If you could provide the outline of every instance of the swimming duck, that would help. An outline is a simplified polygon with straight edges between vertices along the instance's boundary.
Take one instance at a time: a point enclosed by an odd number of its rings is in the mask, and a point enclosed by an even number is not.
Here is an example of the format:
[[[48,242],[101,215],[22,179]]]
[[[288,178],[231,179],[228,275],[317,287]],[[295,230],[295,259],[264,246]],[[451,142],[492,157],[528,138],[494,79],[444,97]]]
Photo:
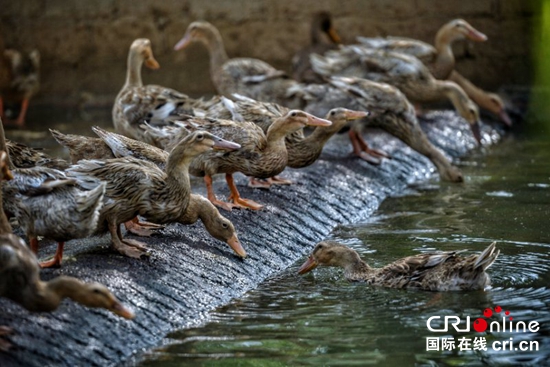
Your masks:
[[[478,42],[483,42],[487,40],[487,36],[476,29],[463,19],[454,19],[441,27],[435,37],[435,47],[421,41],[409,38],[398,37],[376,38],[358,37],[358,41],[365,46],[372,48],[405,53],[418,58],[426,65],[434,77],[441,80],[449,80],[458,84],[477,105],[497,115],[507,126],[511,126],[511,120],[506,111],[506,107],[500,96],[494,93],[487,92],[477,87],[455,70],[455,58],[452,49],[452,44],[456,41],[466,39]]]
[[[38,50],[34,50],[28,53],[23,53],[14,49],[5,49],[3,40],[0,36],[0,116],[4,119],[4,100],[13,103],[21,104],[20,112],[15,122],[16,125],[20,127],[24,126],[26,114],[28,107],[30,98],[34,96],[38,91],[39,87],[40,63],[40,54]]]
[[[299,109],[300,105],[293,104],[296,100],[287,95],[288,88],[297,82],[289,78],[287,74],[258,59],[250,58],[237,58],[229,59],[224,46],[222,38],[217,28],[205,21],[195,21],[189,25],[184,36],[174,47],[176,51],[184,48],[193,42],[202,42],[208,50],[210,55],[210,72],[213,83],[218,93],[230,98],[233,93],[239,93],[261,101],[268,101],[277,103],[293,109]]]
[[[213,153],[206,153],[195,159],[190,166],[190,173],[196,176],[204,177],[209,200],[215,205],[229,211],[234,207],[239,207],[260,210],[263,206],[251,200],[242,198],[233,180],[233,173],[240,172],[248,176],[259,178],[267,178],[275,176],[284,170],[288,161],[288,155],[285,143],[286,136],[307,126],[330,126],[331,122],[298,110],[291,110],[279,118],[268,128],[266,133],[258,126],[252,122],[245,121],[239,122],[229,120],[203,119],[189,117],[182,123],[184,127],[176,130],[171,139],[177,141],[188,133],[188,129],[200,131],[204,130],[240,144],[241,149],[221,155]],[[230,199],[232,203],[223,202],[217,199],[212,189],[212,175],[225,172],[227,183],[231,193]],[[146,133],[162,137],[166,136],[166,132],[149,126]]]
[[[292,60],[292,67],[293,71],[292,75],[295,80],[306,83],[323,83],[324,81],[321,77],[312,70],[309,56],[313,53],[322,54],[329,50],[337,48],[337,45],[341,43],[341,40],[335,29],[329,12],[321,11],[314,14],[311,25],[310,32],[310,44],[296,53]]]
[[[462,251],[451,251],[435,253],[425,253],[400,259],[382,268],[372,268],[360,258],[356,251],[334,241],[326,241],[318,243],[312,253],[304,264],[299,269],[299,274],[305,274],[319,265],[339,267],[344,268],[344,276],[351,281],[361,281],[370,285],[393,288],[400,288],[419,289],[431,291],[455,291],[483,289],[490,284],[490,279],[486,271],[495,261],[500,251],[495,249],[496,241],[488,246],[481,254],[464,257],[459,255]]]
[[[469,124],[476,141],[481,142],[481,135],[479,125],[479,112],[477,106],[470,100],[465,92],[454,82],[435,79],[421,61],[414,57],[400,53],[387,51],[375,50],[359,46],[341,46],[339,50],[328,51],[324,56],[311,55],[312,66],[315,72],[327,77],[333,76],[358,77],[395,86],[412,102],[422,103],[439,101],[443,98],[449,99],[458,112]]]
[[[156,69],[160,67],[153,55],[151,43],[148,39],[136,39],[131,45],[128,56],[126,81],[115,100],[112,112],[112,116],[115,129],[119,133],[137,140],[145,141],[151,144],[152,142],[147,140],[139,126],[145,122],[160,121],[176,111],[182,112],[186,111],[190,113],[194,108],[207,107],[211,102],[192,99],[176,90],[156,85],[143,85],[141,74],[142,64],[152,69]]]
[[[190,202],[189,166],[193,160],[213,149],[221,149],[230,150],[239,149],[239,145],[219,138],[205,131],[197,131],[182,139],[171,151],[167,161],[165,170],[161,170],[154,163],[130,157],[102,160],[82,160],[67,170],[68,175],[77,179],[79,183],[83,184],[92,177],[107,182],[105,205],[101,211],[97,232],[102,232],[106,229],[110,232],[114,249],[125,256],[137,258],[147,255],[147,247],[139,241],[122,238],[119,225],[132,219],[138,214],[155,223],[162,224],[173,222],[177,222],[179,218],[186,218],[186,211]],[[235,236],[232,240],[227,242],[239,256],[245,257],[246,253]],[[229,226],[228,220],[225,224]]]
[[[368,162],[378,157],[383,157],[385,153],[369,148],[367,144],[362,137],[361,130],[363,126],[378,127],[393,135],[418,152],[429,158],[436,167],[442,180],[453,182],[463,182],[463,177],[459,169],[453,166],[443,153],[430,142],[420,127],[415,114],[414,108],[397,88],[385,83],[379,83],[359,78],[353,78],[331,77],[328,84],[320,85],[300,85],[296,87],[293,93],[307,101],[306,111],[316,115],[323,115],[328,113],[331,108],[342,106],[352,110],[363,111],[369,111],[370,115],[364,124],[353,123],[349,132],[355,154]]]
[[[87,306],[104,308],[116,314],[129,319],[134,317],[133,312],[117,300],[115,296],[99,283],[85,283],[71,277],[62,276],[43,283],[39,278],[39,267],[37,259],[21,239],[12,233],[11,227],[5,215],[2,206],[2,193],[0,189],[0,296],[5,297],[19,304],[28,310],[38,312],[55,310],[59,305],[62,299],[68,297],[79,303]],[[13,177],[7,166],[7,152],[0,151],[0,181],[13,179]],[[11,329],[0,325],[0,336],[11,334]],[[0,339],[0,350],[8,350],[11,345],[6,341]]]

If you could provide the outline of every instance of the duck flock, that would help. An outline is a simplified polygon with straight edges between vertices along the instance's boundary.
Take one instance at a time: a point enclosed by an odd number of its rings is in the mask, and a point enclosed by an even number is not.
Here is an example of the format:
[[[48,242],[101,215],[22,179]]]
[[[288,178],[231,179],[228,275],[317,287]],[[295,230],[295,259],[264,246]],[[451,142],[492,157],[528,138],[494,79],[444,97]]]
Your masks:
[[[428,139],[420,127],[414,104],[448,100],[470,127],[474,138],[481,142],[478,106],[498,116],[505,125],[511,124],[502,99],[496,94],[483,91],[457,72],[451,46],[457,40],[485,41],[487,37],[462,19],[453,20],[443,26],[436,35],[434,46],[409,38],[358,38],[358,44],[342,45],[328,14],[321,11],[313,19],[311,44],[293,58],[293,78],[258,59],[227,57],[220,32],[206,20],[192,22],[174,50],[182,50],[194,42],[201,42],[209,51],[211,77],[219,95],[208,99],[195,99],[173,89],[156,85],[143,85],[141,67],[159,68],[148,39],[138,38],[131,44],[128,56],[126,81],[114,102],[112,115],[115,132],[93,127],[96,138],[51,131],[55,139],[70,151],[70,163],[4,138],[3,126],[0,130],[1,201],[0,220],[0,296],[10,299],[31,311],[54,311],[65,297],[89,307],[103,308],[126,318],[134,318],[134,312],[124,305],[103,285],[61,276],[44,283],[39,276],[40,267],[61,267],[65,241],[109,232],[112,249],[134,261],[149,257],[151,251],[144,242],[124,237],[120,228],[145,238],[168,223],[192,224],[200,220],[210,235],[229,246],[243,260],[247,255],[231,222],[220,213],[235,208],[262,210],[262,204],[241,196],[232,175],[239,172],[249,177],[249,186],[264,188],[292,183],[278,176],[286,167],[301,168],[314,164],[331,136],[347,129],[354,155],[374,165],[391,157],[384,151],[371,148],[363,137],[363,127],[377,127],[396,137],[432,161],[442,181],[463,182],[462,173]],[[490,283],[486,270],[500,254],[493,242],[479,255],[461,256],[460,251],[431,253],[407,257],[379,269],[371,268],[346,246],[328,240],[318,244],[298,272],[304,274],[319,265],[343,267],[346,278],[374,285],[436,291],[482,289]],[[12,83],[25,79],[20,57],[10,61],[6,56],[0,64],[0,92],[3,99],[21,102],[22,111],[15,123],[23,126],[29,99],[37,89],[37,67],[25,69],[31,82]],[[40,237],[59,242],[52,260],[40,263],[36,259]],[[228,201],[220,200],[213,189],[212,181],[215,174],[224,174],[230,193]],[[208,197],[191,192],[190,175],[203,177]],[[25,235],[27,243],[11,232],[15,221]],[[10,342],[0,339],[0,350],[9,351]],[[0,327],[0,335],[10,333],[10,328]]]

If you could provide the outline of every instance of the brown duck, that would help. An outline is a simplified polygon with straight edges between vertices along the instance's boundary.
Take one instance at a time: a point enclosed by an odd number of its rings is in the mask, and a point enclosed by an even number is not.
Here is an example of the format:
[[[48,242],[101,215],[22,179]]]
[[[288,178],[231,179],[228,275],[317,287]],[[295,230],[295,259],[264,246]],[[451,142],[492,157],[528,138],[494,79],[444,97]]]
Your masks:
[[[147,247],[139,241],[121,238],[120,224],[129,221],[138,214],[155,223],[163,224],[177,221],[181,218],[186,218],[186,212],[191,199],[189,173],[189,166],[192,161],[214,148],[230,150],[240,148],[238,144],[226,141],[204,131],[197,131],[182,139],[171,151],[164,171],[158,168],[155,164],[131,157],[102,160],[83,160],[67,170],[68,175],[75,178],[80,184],[84,184],[92,178],[99,179],[107,183],[105,204],[100,215],[98,232],[104,231],[105,223],[111,235],[113,248],[122,254],[130,257],[139,258],[147,254]],[[241,246],[230,222],[226,221],[224,225],[233,230],[233,236],[225,240],[239,256],[245,257],[246,253]]]
[[[233,174],[238,171],[250,177],[265,178],[275,176],[284,170],[288,161],[288,155],[285,143],[286,136],[307,126],[330,126],[331,122],[298,110],[291,110],[274,121],[265,134],[261,128],[252,122],[245,121],[241,122],[228,120],[202,119],[189,117],[183,122],[184,128],[177,129],[164,144],[168,144],[167,150],[169,150],[170,141],[177,141],[190,132],[186,129],[207,131],[240,144],[241,149],[221,155],[213,153],[207,153],[196,158],[190,165],[190,173],[196,176],[204,177],[208,193],[208,197],[212,203],[226,210],[230,210],[234,207],[243,207],[255,210],[260,210],[263,206],[251,200],[242,198],[233,180]],[[212,175],[224,172],[230,190],[232,203],[223,202],[217,199],[212,189]],[[166,137],[166,131],[149,127],[147,133],[161,137]]]
[[[333,241],[325,241],[318,243],[312,253],[304,264],[299,269],[299,274],[304,274],[312,270],[319,265],[324,266],[340,267],[344,269],[344,275],[348,280],[365,282],[370,285],[393,288],[404,288],[419,289],[431,291],[454,291],[483,289],[490,284],[490,279],[486,271],[495,261],[500,251],[495,250],[496,241],[492,243],[480,254],[463,257],[459,255],[462,251],[453,251],[434,253],[425,253],[400,259],[382,268],[372,268],[360,258],[356,251],[346,246]]]

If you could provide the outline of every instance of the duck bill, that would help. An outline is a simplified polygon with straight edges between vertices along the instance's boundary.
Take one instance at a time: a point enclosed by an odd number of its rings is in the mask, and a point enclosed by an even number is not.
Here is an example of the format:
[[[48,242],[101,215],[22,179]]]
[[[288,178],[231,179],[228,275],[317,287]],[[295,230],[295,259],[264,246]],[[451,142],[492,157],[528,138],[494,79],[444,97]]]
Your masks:
[[[318,264],[317,263],[313,257],[314,256],[309,256],[305,263],[299,268],[298,273],[299,274],[304,274],[309,272],[315,268],[316,268]]]
[[[331,126],[332,124],[332,122],[328,120],[316,117],[312,115],[308,114],[308,120],[307,125],[310,126],[320,126],[324,127]]]
[[[482,139],[481,135],[480,126],[478,121],[474,121],[470,126],[472,132],[474,137],[479,145],[481,145],[481,139]]]
[[[327,33],[331,41],[337,44],[340,44],[341,42],[341,38],[333,27],[331,27],[328,31]]]
[[[132,319],[136,316],[135,315],[131,309],[125,306],[121,303],[117,302],[112,306],[111,311],[116,314],[127,319]]]
[[[219,138],[217,138],[214,143],[213,149],[220,150],[229,150],[231,151],[236,150],[241,148],[241,145],[236,143]]]
[[[512,121],[505,109],[502,109],[498,114],[500,118],[508,128],[512,126]]]
[[[159,64],[153,56],[151,54],[144,62],[145,66],[151,69],[155,70],[160,68],[160,66]]]
[[[174,51],[178,51],[185,48],[186,47],[191,43],[191,35],[186,33],[182,39],[181,38],[174,47]]]
[[[469,28],[467,35],[466,35],[470,40],[478,42],[483,42],[487,40],[488,38],[484,33],[480,32],[474,28],[472,27],[473,28]]]
[[[356,111],[348,110],[350,111],[346,111],[345,115],[347,120],[356,120],[364,118],[370,116],[370,112],[366,111]]]
[[[227,243],[239,257],[243,258],[243,259],[247,257],[246,251],[245,251],[240,242],[236,234],[234,234],[228,241],[227,239]]]

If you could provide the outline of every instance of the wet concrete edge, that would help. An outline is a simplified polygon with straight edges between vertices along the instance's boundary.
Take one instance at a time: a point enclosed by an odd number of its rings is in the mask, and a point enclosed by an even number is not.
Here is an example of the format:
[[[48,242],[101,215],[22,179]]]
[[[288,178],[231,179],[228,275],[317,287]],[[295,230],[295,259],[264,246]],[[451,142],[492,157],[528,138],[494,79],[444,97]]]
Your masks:
[[[67,243],[63,269],[43,271],[43,280],[63,274],[104,283],[122,300],[133,308],[137,315],[135,320],[127,321],[102,310],[87,309],[66,300],[56,312],[49,314],[32,314],[4,299],[0,300],[0,325],[7,325],[15,329],[15,334],[8,338],[15,346],[9,353],[0,353],[0,366],[106,366],[120,364],[145,349],[158,345],[166,333],[205,321],[209,311],[254,288],[266,278],[285,269],[312,249],[315,243],[324,238],[338,225],[354,223],[368,218],[387,196],[399,194],[410,185],[438,179],[433,166],[428,160],[385,133],[375,130],[366,137],[374,147],[383,148],[394,157],[377,168],[349,155],[350,147],[347,136],[335,136],[326,147],[320,160],[310,167],[300,170],[287,169],[283,174],[297,183],[289,187],[275,187],[267,191],[246,188],[244,176],[237,179],[242,195],[267,205],[261,212],[239,211],[225,214],[235,225],[249,257],[243,261],[234,256],[228,247],[208,236],[201,223],[190,226],[170,225],[157,236],[145,240],[153,251],[151,259],[143,261],[124,258],[108,249],[108,235]],[[467,125],[451,111],[431,112],[421,124],[432,142],[455,161],[476,147]],[[487,147],[500,139],[502,131],[484,123],[482,128]],[[41,247],[41,257],[54,255],[54,244]],[[229,192],[219,179],[215,186],[220,196]],[[194,192],[205,193],[200,181]]]

